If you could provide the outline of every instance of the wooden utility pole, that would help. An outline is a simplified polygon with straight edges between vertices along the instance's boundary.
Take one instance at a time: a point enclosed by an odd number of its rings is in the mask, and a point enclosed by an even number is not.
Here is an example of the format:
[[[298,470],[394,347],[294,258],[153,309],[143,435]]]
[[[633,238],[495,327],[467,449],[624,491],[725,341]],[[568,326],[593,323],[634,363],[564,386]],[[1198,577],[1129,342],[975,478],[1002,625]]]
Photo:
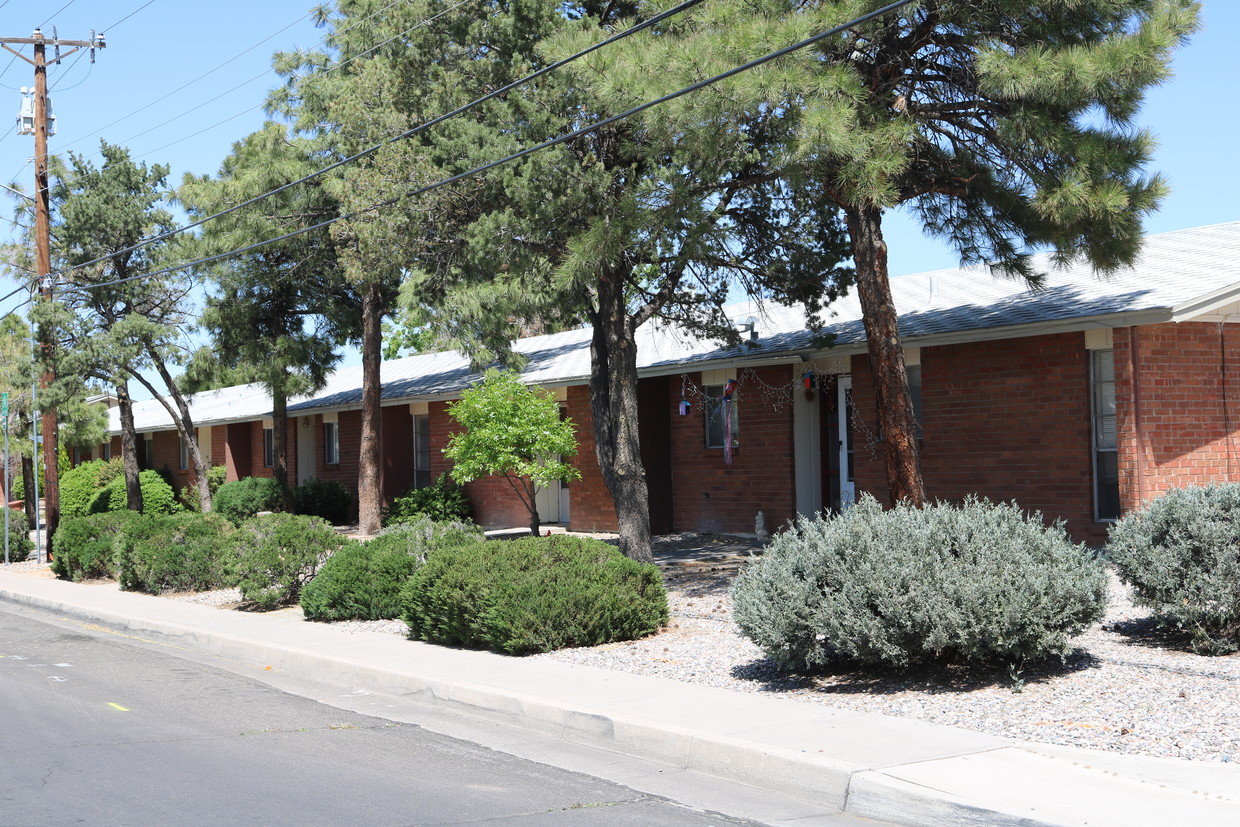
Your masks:
[[[0,46],[33,66],[34,70],[33,124],[29,125],[35,138],[35,222],[36,268],[40,294],[45,301],[50,302],[53,294],[50,248],[50,206],[48,182],[48,156],[49,119],[46,77],[46,49],[49,44],[55,49],[53,65],[84,47],[90,49],[93,64],[95,49],[107,46],[103,34],[95,34],[87,41],[60,40],[54,35],[49,39],[37,28],[29,38],[0,38]],[[58,525],[59,513],[58,456],[58,431],[55,407],[44,406],[41,427],[43,437],[45,524],[44,535],[48,552],[52,552],[51,539]],[[45,365],[41,386],[45,388],[55,379],[54,364],[55,332],[49,324],[40,327],[40,339]],[[8,44],[33,45],[33,58],[27,57]],[[30,134],[19,115],[18,131],[22,134]],[[72,48],[63,55],[60,51],[62,46]]]

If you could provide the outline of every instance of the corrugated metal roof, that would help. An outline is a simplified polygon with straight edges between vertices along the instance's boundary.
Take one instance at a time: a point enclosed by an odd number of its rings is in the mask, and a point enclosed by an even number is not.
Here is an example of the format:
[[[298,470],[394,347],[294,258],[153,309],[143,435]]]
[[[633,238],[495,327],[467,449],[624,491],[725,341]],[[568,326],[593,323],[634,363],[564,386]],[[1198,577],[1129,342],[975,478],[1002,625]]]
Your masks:
[[[1054,270],[1049,256],[1034,257],[1033,266],[1048,273],[1044,289],[1031,292],[1022,282],[993,276],[985,267],[941,270],[891,279],[902,337],[912,343],[932,344],[937,337],[988,338],[1018,334],[1020,326],[1076,324],[1080,326],[1133,323],[1124,316],[1137,317],[1141,323],[1172,319],[1178,307],[1190,309],[1240,299],[1240,221],[1148,236],[1136,266],[1108,277],[1097,277],[1085,263]],[[732,318],[756,317],[758,337],[751,345],[728,349],[654,321],[638,332],[638,370],[654,373],[685,365],[789,356],[811,351],[814,334],[806,329],[802,309],[742,303],[727,309]],[[411,401],[455,394],[479,378],[461,352],[419,354],[383,363],[383,401]],[[518,340],[514,348],[529,358],[523,377],[528,383],[551,386],[586,382],[590,371],[590,330],[584,329]],[[190,403],[196,425],[270,417],[270,400],[260,385],[249,385],[196,394]],[[361,404],[362,369],[360,365],[337,369],[320,392],[290,401],[290,413],[357,407]],[[834,348],[853,352],[865,342],[857,296],[851,294],[830,306],[823,332],[834,336]],[[172,419],[156,400],[134,405],[138,431],[172,428]],[[112,430],[119,430],[118,414],[112,411]]]

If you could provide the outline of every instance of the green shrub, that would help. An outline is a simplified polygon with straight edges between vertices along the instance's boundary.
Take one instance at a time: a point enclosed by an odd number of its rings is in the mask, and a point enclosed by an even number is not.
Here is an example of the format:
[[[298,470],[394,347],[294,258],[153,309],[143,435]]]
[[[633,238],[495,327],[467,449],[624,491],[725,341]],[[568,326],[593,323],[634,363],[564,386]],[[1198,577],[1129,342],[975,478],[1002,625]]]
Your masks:
[[[224,483],[215,494],[212,505],[213,512],[221,515],[230,520],[234,525],[238,525],[252,518],[260,511],[286,511],[288,491],[273,479],[266,477],[248,477],[236,481]]]
[[[89,460],[67,470],[59,479],[61,518],[70,519],[83,516],[91,512],[91,504],[99,492],[110,482],[123,472],[123,466],[119,457],[109,461],[101,460]]]
[[[346,486],[336,480],[322,480],[314,479],[294,488],[292,494],[295,513],[320,517],[333,525],[341,525],[347,522],[353,506],[353,495]]]
[[[319,518],[287,514],[270,514],[255,517],[244,523],[233,536],[232,568],[235,579],[245,599],[254,602],[261,611],[297,602],[305,584],[311,580],[326,560],[350,542],[335,532],[329,524]]]
[[[134,512],[122,510],[67,519],[60,522],[54,537],[55,553],[51,568],[58,578],[78,581],[101,578],[114,578],[116,574],[116,556],[122,535],[131,522],[140,516]]]
[[[158,472],[151,470],[144,470],[139,473],[139,484],[142,495],[144,514],[172,514],[183,510],[176,497],[173,489]],[[124,474],[111,479],[103,489],[97,492],[90,504],[89,513],[95,514],[122,511],[129,507]]]
[[[8,541],[8,561],[16,563],[26,561],[34,547],[34,543],[29,537],[29,525],[24,510],[9,508]],[[3,560],[3,550],[0,548],[0,560]],[[4,538],[0,538],[1,544]],[[0,515],[1,520],[4,515]]]
[[[1039,514],[1025,515],[1013,504],[996,504],[971,498],[961,505],[938,504],[921,509],[902,505],[886,512],[869,496],[833,519],[802,519],[774,539],[762,557],[752,560],[734,582],[732,593],[735,623],[774,661],[791,669],[814,668],[842,660],[902,667],[912,662],[1008,663],[1070,653],[1068,638],[1102,616],[1107,595],[1103,566],[1086,548],[1070,543],[1061,524],[1045,527]]]
[[[390,528],[368,542],[346,546],[327,560],[315,578],[307,584],[300,599],[307,620],[388,619],[399,617],[401,613],[400,593],[403,586],[432,551],[483,540],[482,529],[462,523],[438,523],[425,518],[419,522]]]
[[[136,516],[125,526],[117,547],[116,564],[120,588],[124,590],[140,590],[158,594],[168,591],[197,591],[215,589],[226,585],[228,540],[233,528],[227,521],[214,515],[182,512],[168,515],[154,514]]]
[[[412,637],[443,644],[488,648],[511,655],[640,638],[657,630],[668,618],[666,595],[658,568],[626,558],[617,549],[600,541],[560,535],[507,541],[487,541],[436,550],[412,576],[401,595],[403,615]]]
[[[220,487],[227,481],[227,467],[220,465],[210,466],[207,472],[208,486],[211,499],[213,500]],[[201,511],[197,486],[196,482],[182,488],[178,496],[179,503],[187,510],[194,511]]]
[[[472,517],[472,507],[468,498],[460,487],[445,474],[441,474],[428,486],[421,488],[411,488],[394,500],[383,513],[383,525],[397,525],[417,521],[424,517],[439,522],[466,521]]]
[[[1235,651],[1240,640],[1240,544],[1236,526],[1240,523],[1240,483],[1173,489],[1155,499],[1143,510],[1128,513],[1110,528],[1108,555],[1123,579],[1133,587],[1135,603],[1150,608],[1163,625],[1190,633],[1194,650],[1204,654],[1223,654]]]

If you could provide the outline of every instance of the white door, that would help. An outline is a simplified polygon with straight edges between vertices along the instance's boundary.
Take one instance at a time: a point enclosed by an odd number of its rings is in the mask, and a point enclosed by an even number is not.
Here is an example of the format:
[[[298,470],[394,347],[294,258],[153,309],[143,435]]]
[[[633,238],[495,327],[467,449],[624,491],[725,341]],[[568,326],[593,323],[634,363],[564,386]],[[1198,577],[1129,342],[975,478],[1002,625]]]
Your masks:
[[[560,482],[554,482],[539,489],[536,494],[536,504],[540,523],[560,523]]]
[[[315,478],[316,442],[313,424],[314,420],[313,416],[298,417],[297,438],[297,484],[301,485]]]
[[[838,461],[840,488],[841,511],[846,509],[857,501],[854,480],[854,454],[850,426],[853,416],[852,385],[850,376],[840,376],[837,381],[837,404],[838,418],[839,452]]]

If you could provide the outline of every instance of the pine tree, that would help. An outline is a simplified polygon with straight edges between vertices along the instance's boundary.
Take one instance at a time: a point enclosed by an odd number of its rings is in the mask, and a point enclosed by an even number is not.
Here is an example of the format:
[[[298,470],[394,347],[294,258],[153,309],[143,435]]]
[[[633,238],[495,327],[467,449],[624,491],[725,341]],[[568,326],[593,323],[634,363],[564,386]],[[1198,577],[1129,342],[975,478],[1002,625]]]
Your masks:
[[[359,319],[356,296],[345,281],[328,230],[305,233],[217,263],[207,271],[214,284],[201,322],[215,342],[212,354],[219,368],[263,384],[273,399],[273,477],[286,488],[291,482],[288,476],[287,407],[290,396],[319,390],[339,356],[337,345],[356,336]],[[193,219],[209,215],[273,189],[320,168],[309,141],[291,138],[282,125],[270,123],[236,144],[216,177],[187,175],[177,195]],[[337,214],[337,201],[314,182],[290,188],[258,203],[205,223],[200,239],[182,249],[191,257],[212,255],[290,233],[321,222]],[[201,377],[206,366],[200,361],[193,375]]]
[[[899,206],[919,217],[927,233],[951,242],[965,264],[986,263],[998,274],[1023,279],[1036,288],[1043,275],[1030,268],[1029,253],[1049,250],[1057,264],[1084,259],[1102,275],[1130,265],[1140,250],[1143,217],[1155,211],[1167,186],[1160,176],[1145,172],[1155,141],[1134,123],[1145,91],[1168,76],[1171,55],[1196,28],[1199,4],[1190,0],[1058,0],[1034,3],[1011,0],[922,0],[726,82],[728,93],[741,100],[796,103],[782,110],[796,136],[795,156],[846,218],[885,449],[890,500],[925,501],[903,355],[889,284],[883,218]],[[701,5],[651,42],[648,52],[632,55],[615,83],[655,61],[664,69],[655,76],[669,87],[696,80],[851,21],[884,5],[880,0],[842,0],[791,5],[784,0],[725,0]],[[697,55],[691,64],[661,63],[667,52]]]

